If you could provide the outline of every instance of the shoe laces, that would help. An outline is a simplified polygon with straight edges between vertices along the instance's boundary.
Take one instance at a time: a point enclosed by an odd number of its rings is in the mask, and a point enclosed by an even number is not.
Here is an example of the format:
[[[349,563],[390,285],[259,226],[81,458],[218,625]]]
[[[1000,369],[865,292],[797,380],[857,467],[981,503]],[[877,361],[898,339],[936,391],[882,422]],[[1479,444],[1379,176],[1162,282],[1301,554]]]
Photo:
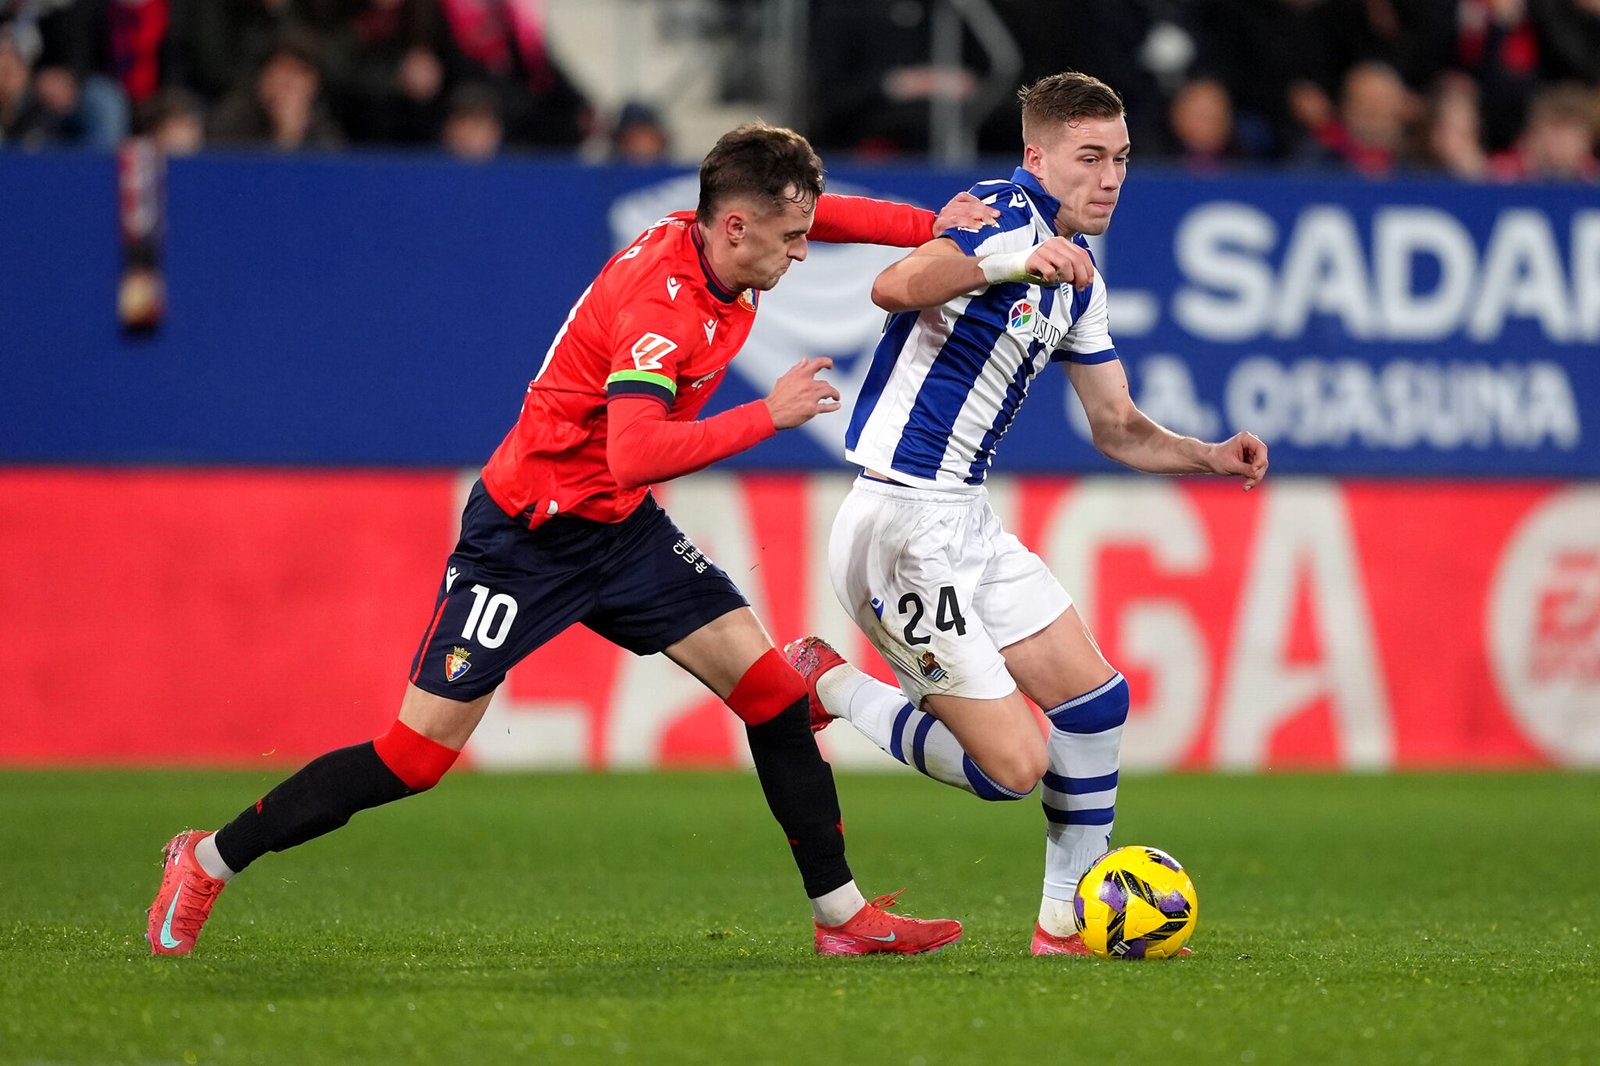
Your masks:
[[[882,910],[886,910],[895,907],[900,896],[905,890],[900,889],[878,897],[870,901],[869,906],[875,909]]]

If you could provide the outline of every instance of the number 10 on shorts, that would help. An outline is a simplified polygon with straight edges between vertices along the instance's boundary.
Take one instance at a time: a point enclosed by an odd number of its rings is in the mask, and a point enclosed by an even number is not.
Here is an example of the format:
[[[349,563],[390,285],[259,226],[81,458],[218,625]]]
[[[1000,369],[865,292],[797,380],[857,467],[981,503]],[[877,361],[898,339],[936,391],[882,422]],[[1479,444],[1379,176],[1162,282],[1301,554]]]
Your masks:
[[[517,612],[517,604],[513,598],[503,593],[494,593],[482,584],[475,584],[468,591],[473,595],[474,600],[461,633],[463,639],[475,641],[484,648],[495,649],[502,645],[509,633]]]

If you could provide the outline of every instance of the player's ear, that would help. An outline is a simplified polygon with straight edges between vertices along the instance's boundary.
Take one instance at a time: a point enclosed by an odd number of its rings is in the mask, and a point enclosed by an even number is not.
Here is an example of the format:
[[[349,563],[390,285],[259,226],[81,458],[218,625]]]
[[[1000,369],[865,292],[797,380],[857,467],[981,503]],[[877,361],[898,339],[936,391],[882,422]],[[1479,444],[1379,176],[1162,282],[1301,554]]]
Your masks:
[[[740,244],[746,235],[747,222],[743,214],[736,210],[730,212],[724,217],[723,224],[725,236],[731,244]]]

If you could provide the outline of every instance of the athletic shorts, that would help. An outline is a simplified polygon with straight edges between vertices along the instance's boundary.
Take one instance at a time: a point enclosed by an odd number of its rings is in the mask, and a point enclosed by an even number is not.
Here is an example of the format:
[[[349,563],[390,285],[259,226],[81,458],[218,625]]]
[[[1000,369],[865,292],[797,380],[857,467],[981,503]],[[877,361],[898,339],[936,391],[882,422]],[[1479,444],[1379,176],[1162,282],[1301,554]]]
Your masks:
[[[507,516],[478,482],[472,489],[463,513],[460,540],[448,560],[432,618],[412,664],[410,681],[424,690],[449,699],[469,701],[496,689],[512,666],[573,624],[582,624],[608,640],[638,655],[656,654],[719,617],[749,604],[724,571],[709,560],[649,496],[623,522],[605,523],[558,515],[530,531],[525,521]]]
[[[999,650],[1045,628],[1071,606],[1072,600],[1041,559],[1003,529],[984,491],[960,493],[908,487],[859,476],[834,521],[829,547],[830,574],[837,597],[895,671],[903,691],[918,706],[927,695],[950,695],[980,699],[1002,698],[1017,689]]]

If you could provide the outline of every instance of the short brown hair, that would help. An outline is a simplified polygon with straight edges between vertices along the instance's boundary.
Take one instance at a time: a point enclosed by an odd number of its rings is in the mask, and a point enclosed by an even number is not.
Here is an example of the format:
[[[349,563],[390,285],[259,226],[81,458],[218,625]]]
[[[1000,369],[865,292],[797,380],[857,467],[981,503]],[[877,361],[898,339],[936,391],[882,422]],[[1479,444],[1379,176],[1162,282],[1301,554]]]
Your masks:
[[[708,223],[717,207],[730,198],[748,196],[778,209],[785,201],[814,202],[824,188],[823,164],[807,139],[795,131],[759,122],[746,123],[722,136],[705,158],[700,168],[700,196],[695,218]]]
[[[1021,105],[1024,142],[1032,143],[1039,137],[1047,136],[1046,131],[1064,124],[1072,124],[1087,118],[1116,118],[1124,114],[1124,105],[1120,96],[1102,81],[1089,75],[1074,71],[1067,71],[1045,77],[1017,91]]]

